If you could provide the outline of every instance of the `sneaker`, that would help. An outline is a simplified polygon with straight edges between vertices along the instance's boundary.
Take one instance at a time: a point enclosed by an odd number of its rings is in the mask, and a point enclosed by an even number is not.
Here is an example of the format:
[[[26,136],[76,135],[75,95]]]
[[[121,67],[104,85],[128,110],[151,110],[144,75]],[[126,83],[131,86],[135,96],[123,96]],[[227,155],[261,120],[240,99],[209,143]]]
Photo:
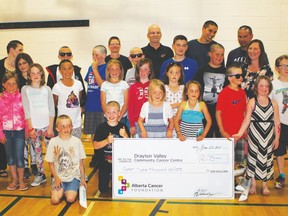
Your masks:
[[[38,169],[36,164],[32,164],[31,167],[31,171],[34,176],[36,176],[38,173]]]
[[[27,166],[24,170],[24,179],[28,179],[31,175],[30,171],[28,167]]]
[[[38,186],[42,183],[46,182],[46,178],[45,174],[37,174],[35,177],[34,181],[31,183],[31,186],[36,187],[34,186]]]
[[[277,189],[280,189],[284,187],[285,185],[285,178],[283,178],[283,177],[279,175],[276,180],[274,187]]]

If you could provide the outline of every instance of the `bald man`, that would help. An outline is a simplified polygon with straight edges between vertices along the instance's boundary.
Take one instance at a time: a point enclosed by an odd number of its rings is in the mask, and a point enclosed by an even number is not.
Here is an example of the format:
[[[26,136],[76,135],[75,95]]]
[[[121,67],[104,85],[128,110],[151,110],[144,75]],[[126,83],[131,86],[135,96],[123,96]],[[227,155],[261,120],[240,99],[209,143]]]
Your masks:
[[[148,58],[152,61],[155,78],[159,78],[160,71],[162,63],[165,61],[170,58],[171,58],[175,55],[174,54],[171,48],[167,46],[161,45],[160,41],[162,37],[162,33],[160,27],[156,24],[152,24],[154,25],[149,26],[147,36],[149,40],[149,41],[148,45],[142,48],[142,50],[146,58]]]

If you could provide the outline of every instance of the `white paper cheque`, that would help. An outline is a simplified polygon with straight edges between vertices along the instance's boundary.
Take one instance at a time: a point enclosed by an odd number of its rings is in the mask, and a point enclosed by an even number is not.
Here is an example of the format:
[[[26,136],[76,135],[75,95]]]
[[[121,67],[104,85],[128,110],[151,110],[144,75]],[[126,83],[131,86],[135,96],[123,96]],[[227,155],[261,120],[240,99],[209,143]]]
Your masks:
[[[115,139],[113,146],[113,175],[113,198],[172,198],[207,199],[234,199],[234,146],[233,142],[226,139],[205,139],[201,142],[191,139],[181,142],[177,139]]]

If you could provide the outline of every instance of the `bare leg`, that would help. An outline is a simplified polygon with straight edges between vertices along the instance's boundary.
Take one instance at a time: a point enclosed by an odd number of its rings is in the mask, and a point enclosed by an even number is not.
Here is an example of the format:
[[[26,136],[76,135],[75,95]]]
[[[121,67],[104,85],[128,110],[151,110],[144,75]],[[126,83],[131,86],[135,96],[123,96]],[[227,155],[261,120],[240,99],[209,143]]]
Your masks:
[[[256,187],[256,182],[255,178],[252,178],[251,181],[251,187],[249,191],[250,194],[257,194]]]
[[[279,174],[282,173],[284,173],[284,163],[285,159],[284,161],[284,156],[278,156],[276,157],[277,165],[279,170]]]
[[[27,187],[25,182],[24,181],[24,168],[17,168],[18,178],[20,190],[26,188]]]
[[[268,187],[267,186],[267,182],[262,182],[262,192],[264,196],[266,196],[270,195],[270,191]]]
[[[77,192],[72,190],[69,190],[65,192],[66,200],[68,203],[72,203],[75,202],[75,201],[77,197]]]
[[[10,174],[12,178],[12,182],[10,182],[7,188],[8,190],[15,190],[19,182],[18,183],[18,178],[16,170],[16,165],[11,165],[13,166],[9,166]],[[9,187],[10,189],[8,189]]]
[[[51,203],[54,205],[56,205],[60,203],[64,193],[64,191],[62,187],[61,189],[57,190],[56,189],[52,189],[51,196]]]

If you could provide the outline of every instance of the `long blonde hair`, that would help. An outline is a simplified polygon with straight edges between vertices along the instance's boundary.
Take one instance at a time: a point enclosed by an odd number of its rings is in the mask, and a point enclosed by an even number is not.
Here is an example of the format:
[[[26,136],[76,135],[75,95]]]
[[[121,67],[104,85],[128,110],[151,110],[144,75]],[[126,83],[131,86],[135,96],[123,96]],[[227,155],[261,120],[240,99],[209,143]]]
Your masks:
[[[163,96],[161,100],[162,101],[164,101],[166,99],[166,95],[165,86],[163,82],[158,79],[154,79],[150,80],[150,81],[148,89],[148,97],[149,95],[148,99],[149,103],[152,103],[153,102],[152,97],[152,91],[156,88],[158,87],[163,92]]]
[[[111,81],[111,77],[110,76],[109,71],[112,66],[112,65],[116,65],[120,67],[120,71],[121,71],[119,78],[119,81],[123,79],[124,77],[124,70],[122,65],[120,61],[115,59],[111,59],[107,64],[105,76],[106,76],[106,80],[110,82]]]

